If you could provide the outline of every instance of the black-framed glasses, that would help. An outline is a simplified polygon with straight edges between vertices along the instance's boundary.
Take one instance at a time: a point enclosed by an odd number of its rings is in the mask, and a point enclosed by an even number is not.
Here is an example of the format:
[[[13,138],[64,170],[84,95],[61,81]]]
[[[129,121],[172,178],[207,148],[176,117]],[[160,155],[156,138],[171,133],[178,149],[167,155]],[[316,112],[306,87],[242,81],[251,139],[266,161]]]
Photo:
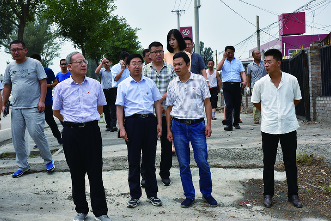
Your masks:
[[[161,54],[165,52],[163,50],[159,50],[157,51],[149,52],[155,54]]]
[[[17,49],[11,49],[10,51],[13,53],[20,52],[24,50],[24,48],[19,48]]]

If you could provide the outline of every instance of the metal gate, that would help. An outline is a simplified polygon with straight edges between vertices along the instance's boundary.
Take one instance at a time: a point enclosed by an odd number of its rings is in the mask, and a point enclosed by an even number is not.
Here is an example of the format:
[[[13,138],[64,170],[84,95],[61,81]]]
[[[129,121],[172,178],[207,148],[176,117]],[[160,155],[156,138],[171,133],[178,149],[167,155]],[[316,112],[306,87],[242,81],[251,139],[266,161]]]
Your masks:
[[[327,46],[322,48],[321,49],[321,69],[322,87],[322,96],[331,96],[331,46]]]

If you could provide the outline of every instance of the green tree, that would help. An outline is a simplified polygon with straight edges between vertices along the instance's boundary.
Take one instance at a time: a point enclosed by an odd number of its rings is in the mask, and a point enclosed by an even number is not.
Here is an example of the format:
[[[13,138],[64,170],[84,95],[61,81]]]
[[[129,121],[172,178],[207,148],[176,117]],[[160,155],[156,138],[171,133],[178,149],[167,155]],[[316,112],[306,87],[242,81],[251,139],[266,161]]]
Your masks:
[[[39,12],[38,11],[39,6],[41,6],[42,0],[0,0],[0,8],[1,14],[0,19],[0,23],[4,25],[5,23],[5,27],[10,27],[10,24],[16,26],[17,28],[17,35],[19,40],[23,40],[23,36],[25,27],[27,22],[32,21],[33,21],[35,17],[35,13]],[[2,44],[5,46],[9,45],[7,41],[3,42],[0,42]],[[7,34],[12,34],[12,30],[10,29],[4,29],[9,31],[9,33],[4,33]]]
[[[205,48],[204,46],[204,42],[200,41],[200,54],[204,61],[206,68],[208,64],[208,61],[211,59],[213,59],[213,52],[211,48],[209,47]]]
[[[116,60],[111,59],[112,62],[117,61],[119,54],[123,48],[129,51],[136,51],[139,47],[139,42],[137,42],[136,30],[129,27],[124,19],[120,19],[116,16],[112,16],[111,13],[117,7],[113,4],[113,0],[82,0],[78,1],[66,0],[46,0],[47,7],[44,14],[57,24],[59,32],[62,36],[71,40],[77,48],[81,49],[84,56],[95,61],[96,65],[100,62],[101,58],[106,55],[113,58],[116,55]]]

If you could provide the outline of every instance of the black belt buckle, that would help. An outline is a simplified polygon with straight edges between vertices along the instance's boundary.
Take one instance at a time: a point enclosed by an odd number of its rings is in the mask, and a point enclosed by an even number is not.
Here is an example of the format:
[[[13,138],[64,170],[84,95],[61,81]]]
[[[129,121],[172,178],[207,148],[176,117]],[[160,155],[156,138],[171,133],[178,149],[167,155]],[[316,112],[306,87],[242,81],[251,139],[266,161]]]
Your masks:
[[[140,117],[143,118],[148,118],[149,116],[149,114],[141,114]]]
[[[82,123],[77,126],[80,128],[82,128],[86,126],[86,124],[84,123]]]
[[[193,124],[194,120],[185,120],[184,123],[185,125],[189,125]]]

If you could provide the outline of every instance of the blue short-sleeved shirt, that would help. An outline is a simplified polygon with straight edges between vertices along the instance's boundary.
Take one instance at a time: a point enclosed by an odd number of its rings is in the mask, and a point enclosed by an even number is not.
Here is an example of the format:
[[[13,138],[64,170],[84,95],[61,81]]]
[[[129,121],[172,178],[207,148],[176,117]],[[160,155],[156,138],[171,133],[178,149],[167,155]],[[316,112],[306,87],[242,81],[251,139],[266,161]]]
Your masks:
[[[69,70],[66,74],[62,74],[62,72],[57,73],[56,77],[59,83],[70,77],[71,75],[70,71]]]
[[[115,78],[117,74],[121,71],[121,66],[119,62],[118,64],[114,65],[111,70],[112,76],[112,87],[118,87],[119,83],[120,83],[124,80],[130,76],[130,72],[126,67],[124,70],[122,74],[120,79],[117,81],[115,81]]]
[[[190,68],[191,73],[200,74],[201,70],[205,69],[205,64],[200,54],[194,53],[191,56],[191,70]]]
[[[58,84],[55,88],[54,93],[53,106],[53,110],[59,110],[65,121],[77,123],[83,123],[96,120],[100,120],[100,115],[97,109],[98,106],[103,106],[107,104],[101,85],[98,81],[86,76],[82,84],[77,84],[70,76],[70,78]]]
[[[47,82],[47,84],[51,84],[56,78],[53,71],[51,70],[53,69],[47,68],[45,67],[44,69],[47,76],[46,80]],[[52,100],[52,89],[51,87],[47,87],[47,91],[45,99],[45,105],[51,105],[53,103]]]
[[[233,58],[233,59],[231,62],[226,59],[224,62],[222,69],[222,82],[241,82],[241,72],[245,71],[244,67],[243,67],[242,63],[239,59]]]
[[[111,70],[107,71],[105,68],[101,68],[100,72],[99,72],[98,76],[101,76],[101,85],[103,89],[108,89],[112,88],[112,75]]]
[[[160,100],[162,97],[154,82],[150,79],[142,75],[140,82],[137,82],[130,76],[127,78],[118,85],[117,94],[116,105],[124,106],[124,111],[126,117],[130,116],[134,114],[148,114],[153,113],[153,109],[154,101]]]

